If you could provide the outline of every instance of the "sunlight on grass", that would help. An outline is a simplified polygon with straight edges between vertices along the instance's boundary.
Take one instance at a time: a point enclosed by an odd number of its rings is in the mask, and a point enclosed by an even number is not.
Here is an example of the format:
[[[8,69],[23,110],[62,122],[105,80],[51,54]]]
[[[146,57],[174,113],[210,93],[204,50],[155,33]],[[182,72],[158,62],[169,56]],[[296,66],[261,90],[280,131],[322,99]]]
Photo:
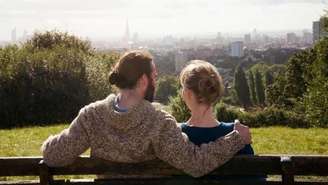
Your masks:
[[[253,139],[253,145],[254,149],[257,154],[324,154],[328,154],[328,128],[308,128],[310,129],[298,128],[297,129],[282,127],[269,127],[267,128],[260,128],[252,129]]]
[[[54,134],[58,133],[69,125],[65,124],[59,124],[61,125],[49,126],[41,126],[21,128],[11,129],[0,130],[0,141],[1,139],[0,148],[0,156],[30,156],[41,155],[40,148],[44,140],[48,138],[48,136]]]
[[[254,149],[257,154],[328,154],[328,129],[321,128],[299,129],[295,129],[284,127],[269,127],[265,128],[252,128],[253,144]],[[62,130],[68,127],[68,124],[58,124],[60,125],[48,126],[41,126],[22,128],[0,130],[0,156],[41,156],[40,148],[43,142],[49,135],[58,133]],[[89,154],[88,150],[84,155]]]

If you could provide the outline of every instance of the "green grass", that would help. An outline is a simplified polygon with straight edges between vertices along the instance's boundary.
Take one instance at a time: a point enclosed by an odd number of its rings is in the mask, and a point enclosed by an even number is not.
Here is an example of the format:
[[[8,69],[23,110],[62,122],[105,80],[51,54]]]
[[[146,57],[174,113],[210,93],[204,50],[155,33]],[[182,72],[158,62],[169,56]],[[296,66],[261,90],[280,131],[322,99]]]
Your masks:
[[[0,130],[0,156],[32,156],[41,155],[40,148],[43,142],[49,135],[58,133],[69,125],[65,124],[59,124],[61,125],[49,126],[38,126],[34,127],[20,128]]]
[[[298,128],[296,129],[284,127],[269,127],[267,128],[256,128],[251,130],[253,139],[253,146],[256,153],[261,154],[313,154],[328,155],[328,128],[308,128],[310,129]]]
[[[253,148],[257,154],[328,154],[328,129],[322,128],[296,129],[285,127],[268,127],[266,128],[255,128],[251,130],[253,139]],[[40,148],[43,142],[49,135],[58,133],[69,126],[66,123],[53,126],[48,126],[40,127],[42,126],[0,130],[0,156],[37,156],[41,155]]]

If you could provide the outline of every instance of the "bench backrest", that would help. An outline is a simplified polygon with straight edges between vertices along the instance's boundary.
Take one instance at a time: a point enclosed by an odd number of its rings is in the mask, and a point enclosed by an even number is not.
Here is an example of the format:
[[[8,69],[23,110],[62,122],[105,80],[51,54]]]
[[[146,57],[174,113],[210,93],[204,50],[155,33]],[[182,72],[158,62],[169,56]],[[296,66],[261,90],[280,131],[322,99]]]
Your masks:
[[[61,167],[51,168],[44,164],[41,157],[25,157],[21,158],[15,157],[4,157],[0,158],[0,176],[39,176],[40,181],[27,181],[21,182],[17,181],[11,182],[0,182],[0,185],[19,184],[41,185],[60,184],[77,184],[81,185],[112,184],[205,184],[235,184],[233,185],[242,184],[244,185],[249,184],[311,184],[317,185],[328,184],[328,182],[321,182],[301,180],[302,181],[295,181],[295,176],[328,176],[328,156],[286,156],[268,155],[266,156],[238,156],[234,158],[221,167],[204,177],[195,179],[190,177],[182,172],[159,160],[150,161],[132,164],[110,162],[97,159],[93,159],[86,157],[79,157],[72,165]],[[108,173],[111,179],[91,181],[73,181],[53,180],[53,175],[99,175]],[[218,176],[257,175],[261,176],[266,175],[280,175],[281,179],[263,182],[261,181],[240,181],[231,179],[229,180],[218,180]],[[328,177],[325,179],[328,181]]]

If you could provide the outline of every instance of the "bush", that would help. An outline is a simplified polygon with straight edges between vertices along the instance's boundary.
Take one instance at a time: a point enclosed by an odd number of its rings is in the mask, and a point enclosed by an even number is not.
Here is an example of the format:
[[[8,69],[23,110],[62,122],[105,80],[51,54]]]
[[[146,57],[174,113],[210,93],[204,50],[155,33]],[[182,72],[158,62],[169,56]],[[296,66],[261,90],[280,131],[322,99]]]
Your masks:
[[[101,57],[96,54],[90,47],[88,42],[64,33],[54,32],[47,32],[43,34],[35,34],[31,40],[21,46],[13,45],[0,49],[0,114],[1,120],[0,127],[11,127],[23,124],[41,124],[71,121],[76,115],[80,108],[96,98],[103,97],[110,92],[110,88],[107,84],[107,74],[115,58],[107,56]]]
[[[239,119],[242,123],[251,127],[256,127],[275,126],[279,125],[280,126],[286,126],[298,128],[305,128],[313,126],[305,119],[305,115],[292,111],[274,107],[268,107],[262,110],[262,109],[257,110],[250,112],[241,112],[238,108],[229,106],[221,102],[215,106],[215,113],[216,117],[219,121],[226,122],[234,122],[235,119]],[[180,96],[172,97],[171,96],[169,105],[171,110],[172,115],[176,118],[178,122],[183,122],[188,120],[190,116],[190,112]]]
[[[178,122],[185,122],[189,119],[191,115],[189,110],[187,106],[183,100],[180,94],[178,94],[178,95],[174,97],[170,97],[168,106],[169,105],[171,112],[172,110],[171,114],[175,117]]]
[[[232,122],[239,117],[239,113],[235,110],[228,108],[227,107],[224,103],[218,103],[215,107],[215,113],[216,117],[219,121],[228,122]]]
[[[176,96],[179,84],[178,81],[177,77],[173,76],[164,76],[160,78],[159,79],[157,82],[156,95],[155,93],[156,101],[157,99],[160,103],[167,104],[170,96]]]
[[[119,59],[119,55],[115,53],[103,53],[101,54],[97,54],[94,56],[90,57],[88,61],[86,63],[86,67],[87,83],[89,95],[89,101],[92,102],[98,100],[103,99],[109,95],[112,91],[112,88],[108,80],[109,78],[109,73],[115,61]]]
[[[287,110],[275,108],[276,107],[269,107],[262,110],[261,110],[254,112],[247,112],[239,114],[240,118],[241,121],[247,125],[253,127],[273,126],[277,125],[293,127],[301,128],[304,127],[309,127],[309,125],[306,121],[303,115],[295,113],[295,112]]]

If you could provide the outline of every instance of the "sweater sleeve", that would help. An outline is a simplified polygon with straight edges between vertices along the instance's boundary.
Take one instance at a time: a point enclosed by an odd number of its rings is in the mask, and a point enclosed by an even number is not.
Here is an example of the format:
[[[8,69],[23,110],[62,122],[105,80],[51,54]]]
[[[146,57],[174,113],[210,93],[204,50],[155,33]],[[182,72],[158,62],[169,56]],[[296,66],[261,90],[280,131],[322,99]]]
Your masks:
[[[90,146],[89,138],[88,137],[87,132],[84,125],[88,120],[86,111],[86,107],[80,110],[80,111],[77,117],[73,120],[68,129],[63,130],[62,132],[54,136],[52,135],[44,142],[41,148],[43,155],[43,159],[47,165],[52,166],[64,166],[70,164],[81,154],[87,150]]]
[[[225,136],[218,139],[214,142],[211,142],[207,144],[202,144],[201,146],[197,146],[188,140],[188,137],[183,133],[181,131],[173,117],[167,116],[165,117],[162,123],[158,123],[162,126],[159,132],[154,138],[153,143],[153,147],[155,151],[156,156],[160,159],[167,162],[178,169],[182,170],[187,173],[194,177],[199,177],[207,174],[222,165],[234,156],[244,145],[241,137],[237,131],[234,131]]]

